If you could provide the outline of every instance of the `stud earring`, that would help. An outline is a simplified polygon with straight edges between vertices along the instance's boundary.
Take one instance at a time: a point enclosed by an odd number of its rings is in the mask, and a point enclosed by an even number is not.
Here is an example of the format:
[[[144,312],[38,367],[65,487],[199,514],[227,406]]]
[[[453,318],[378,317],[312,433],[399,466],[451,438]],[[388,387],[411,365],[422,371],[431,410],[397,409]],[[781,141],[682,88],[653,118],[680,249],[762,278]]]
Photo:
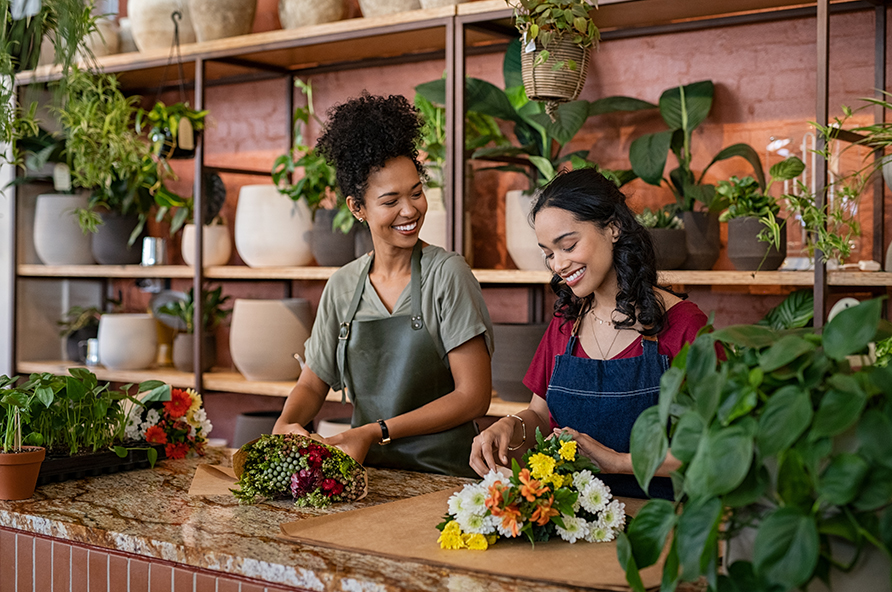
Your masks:
[[[358,222],[362,223],[364,222],[364,218],[360,217],[357,218]]]

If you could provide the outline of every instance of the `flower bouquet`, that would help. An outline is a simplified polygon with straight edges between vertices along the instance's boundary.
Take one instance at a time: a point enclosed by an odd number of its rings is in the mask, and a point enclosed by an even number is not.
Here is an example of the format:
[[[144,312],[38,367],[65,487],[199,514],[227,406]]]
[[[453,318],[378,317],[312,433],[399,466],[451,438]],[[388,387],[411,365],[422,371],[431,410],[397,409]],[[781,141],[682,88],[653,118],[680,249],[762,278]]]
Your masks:
[[[203,456],[209,432],[213,428],[203,408],[201,395],[192,389],[185,389],[170,388],[170,400],[165,400],[156,391],[152,391],[141,400],[139,405],[135,405],[130,409],[125,433],[127,437],[133,440],[144,440],[150,444],[164,444],[167,459],[182,459],[192,452]]]
[[[251,504],[264,499],[294,498],[297,506],[325,507],[333,503],[358,500],[365,496],[367,489],[367,476],[364,467],[338,448],[317,441],[309,437],[295,434],[282,435],[263,435],[258,439],[243,446],[233,457],[233,468],[237,478],[238,489],[231,490],[242,504]]]
[[[537,428],[537,445],[522,457],[527,468],[521,469],[516,460],[512,460],[512,472],[506,475],[492,469],[481,482],[467,485],[448,500],[448,515],[437,527],[441,532],[438,541],[442,549],[467,549],[484,550],[499,539],[525,536],[533,543],[547,540],[556,535],[571,543],[583,540],[590,542],[612,541],[625,525],[625,505],[612,497],[608,487],[593,474],[599,471],[586,457],[577,454],[575,441],[567,434],[545,440]]]

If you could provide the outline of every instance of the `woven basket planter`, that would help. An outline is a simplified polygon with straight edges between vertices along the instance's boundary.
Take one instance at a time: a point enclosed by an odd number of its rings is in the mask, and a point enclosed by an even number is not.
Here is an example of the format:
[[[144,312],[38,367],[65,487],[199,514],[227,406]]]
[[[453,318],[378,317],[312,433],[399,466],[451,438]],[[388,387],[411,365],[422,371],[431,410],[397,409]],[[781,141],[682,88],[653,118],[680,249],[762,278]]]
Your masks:
[[[531,52],[521,52],[522,77],[525,89],[530,100],[553,102],[566,102],[574,100],[579,96],[586,79],[591,48],[582,48],[568,39],[553,40],[548,47],[549,57],[545,62],[533,68],[536,58],[540,52],[540,47]],[[555,63],[573,60],[576,64],[576,70],[571,70],[565,66],[553,71]]]

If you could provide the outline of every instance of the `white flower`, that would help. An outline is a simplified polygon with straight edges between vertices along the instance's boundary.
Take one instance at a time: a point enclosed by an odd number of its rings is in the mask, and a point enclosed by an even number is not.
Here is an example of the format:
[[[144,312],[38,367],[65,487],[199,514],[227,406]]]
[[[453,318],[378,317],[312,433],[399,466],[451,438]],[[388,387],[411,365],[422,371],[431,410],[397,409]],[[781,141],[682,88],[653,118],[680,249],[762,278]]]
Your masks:
[[[565,527],[556,526],[556,530],[562,539],[570,543],[574,543],[580,539],[584,539],[588,533],[589,527],[585,520],[574,516],[570,516],[563,514],[561,517]]]
[[[144,430],[140,430],[140,419],[138,414],[131,414],[128,418],[126,427],[125,428],[125,437],[131,440],[141,440],[144,436]]]
[[[573,474],[573,484],[580,492],[589,484],[595,479],[592,473],[588,470],[583,470],[577,472]]]
[[[494,522],[490,519],[493,517],[485,517],[481,515],[465,511],[463,511],[456,515],[456,520],[464,533],[469,533],[490,534],[494,532],[496,528]]]
[[[143,424],[143,430],[147,429],[147,428],[158,424],[161,420],[161,416],[159,412],[155,409],[150,409],[146,414],[145,422]]]
[[[609,488],[599,479],[592,479],[580,490],[579,499],[582,507],[587,511],[593,514],[597,514],[605,509],[610,499]]]
[[[479,485],[484,489],[484,491],[488,492],[490,487],[496,483],[507,483],[507,479],[504,475],[499,472],[495,470],[491,470],[483,479]]]
[[[463,506],[466,499],[462,496],[463,490],[462,491],[455,493],[449,498],[448,503],[448,511],[450,515],[456,516],[463,511]]]
[[[625,520],[624,503],[617,500],[612,500],[601,512],[599,518],[599,524],[605,528],[619,530],[624,526]]]
[[[465,511],[482,516],[486,513],[487,509],[485,504],[487,496],[487,490],[478,484],[471,486],[467,486],[462,490],[461,494],[463,498],[461,506],[463,511]]]
[[[496,526],[498,533],[502,536],[508,538],[512,538],[515,536],[510,528],[503,527],[502,521],[497,519]],[[518,520],[517,523],[519,533],[523,526],[523,522]]]
[[[600,524],[595,523],[590,525],[589,531],[585,539],[587,542],[609,542],[615,539],[615,530],[600,525]]]

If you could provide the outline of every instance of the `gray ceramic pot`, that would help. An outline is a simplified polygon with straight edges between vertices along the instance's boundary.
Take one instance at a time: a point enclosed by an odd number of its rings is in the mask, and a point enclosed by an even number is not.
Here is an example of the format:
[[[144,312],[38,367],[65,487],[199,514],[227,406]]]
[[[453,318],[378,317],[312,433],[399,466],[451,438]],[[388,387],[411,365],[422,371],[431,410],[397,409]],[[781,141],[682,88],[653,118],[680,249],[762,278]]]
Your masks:
[[[172,361],[175,368],[180,371],[190,373],[194,372],[194,334],[180,333],[174,338],[172,353]],[[212,368],[216,361],[216,337],[212,334],[205,334],[204,337],[202,356],[202,372],[207,372]]]
[[[686,234],[684,229],[663,228],[650,228],[648,230],[652,240],[655,251],[657,270],[668,270],[675,269],[682,265],[685,261],[687,256],[686,239]]]
[[[780,251],[771,244],[758,240],[758,236],[765,227],[757,217],[744,217],[742,218],[735,218],[728,221],[728,256],[737,270],[746,271],[770,271],[778,269],[786,257],[786,226],[781,226],[780,245]],[[778,218],[778,223],[783,224],[783,219]]]
[[[319,266],[339,267],[355,259],[355,237],[357,228],[355,224],[347,234],[332,229],[332,223],[339,210],[335,209],[317,209],[314,215],[311,247],[313,255]]]
[[[138,215],[121,215],[110,213],[102,213],[101,216],[103,223],[92,237],[92,255],[98,263],[106,265],[118,265],[139,264],[141,260],[141,254],[142,238],[146,235],[144,230],[132,245],[128,245],[130,236],[139,221]]]
[[[720,230],[718,214],[703,212],[682,212],[686,236],[687,256],[681,268],[689,270],[711,270],[718,258],[721,246],[720,237]]]

